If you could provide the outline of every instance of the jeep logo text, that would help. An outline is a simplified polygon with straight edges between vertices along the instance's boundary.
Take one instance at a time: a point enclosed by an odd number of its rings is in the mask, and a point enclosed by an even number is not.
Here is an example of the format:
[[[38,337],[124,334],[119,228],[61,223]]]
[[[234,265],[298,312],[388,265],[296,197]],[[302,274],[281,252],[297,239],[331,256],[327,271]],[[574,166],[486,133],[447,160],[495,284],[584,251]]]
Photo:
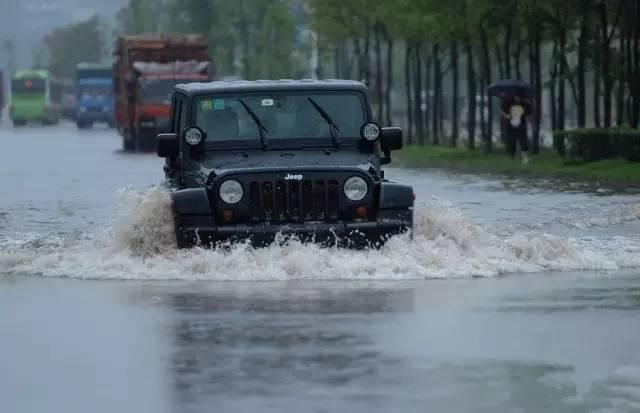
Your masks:
[[[303,175],[301,174],[287,174],[284,178],[285,180],[290,181],[290,180],[295,181],[300,181],[303,179]]]

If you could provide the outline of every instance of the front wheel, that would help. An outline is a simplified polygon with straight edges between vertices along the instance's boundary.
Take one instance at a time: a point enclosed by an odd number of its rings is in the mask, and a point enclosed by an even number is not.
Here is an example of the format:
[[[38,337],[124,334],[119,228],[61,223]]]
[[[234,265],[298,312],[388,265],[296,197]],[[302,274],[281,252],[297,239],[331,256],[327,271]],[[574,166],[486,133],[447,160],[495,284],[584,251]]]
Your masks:
[[[128,129],[124,129],[122,132],[122,147],[125,152],[131,152],[135,150],[135,140],[131,137]]]

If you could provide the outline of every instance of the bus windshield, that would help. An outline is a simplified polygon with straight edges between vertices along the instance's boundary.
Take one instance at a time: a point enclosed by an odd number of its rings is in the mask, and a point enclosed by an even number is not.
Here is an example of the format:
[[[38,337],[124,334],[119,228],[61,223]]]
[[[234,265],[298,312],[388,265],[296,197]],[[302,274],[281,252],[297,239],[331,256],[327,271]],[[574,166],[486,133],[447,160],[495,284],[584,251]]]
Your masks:
[[[110,96],[112,92],[112,88],[108,85],[84,85],[79,87],[80,95],[81,99],[104,98]]]
[[[12,94],[41,94],[45,92],[46,88],[46,83],[44,79],[38,78],[29,78],[25,79],[14,79],[12,82]]]

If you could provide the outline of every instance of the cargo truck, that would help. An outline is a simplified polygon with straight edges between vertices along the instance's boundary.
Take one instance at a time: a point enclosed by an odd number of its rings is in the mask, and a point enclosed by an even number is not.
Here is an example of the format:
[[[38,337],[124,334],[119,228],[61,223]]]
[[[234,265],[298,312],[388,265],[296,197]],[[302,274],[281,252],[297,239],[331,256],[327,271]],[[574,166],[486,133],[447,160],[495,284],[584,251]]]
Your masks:
[[[171,98],[174,86],[181,83],[202,82],[213,79],[213,70],[208,51],[208,42],[204,36],[189,34],[187,35],[154,35],[124,36],[117,39],[113,69],[113,82],[115,102],[115,120],[118,131],[122,137],[123,149],[127,151],[156,150],[156,134],[168,132]]]

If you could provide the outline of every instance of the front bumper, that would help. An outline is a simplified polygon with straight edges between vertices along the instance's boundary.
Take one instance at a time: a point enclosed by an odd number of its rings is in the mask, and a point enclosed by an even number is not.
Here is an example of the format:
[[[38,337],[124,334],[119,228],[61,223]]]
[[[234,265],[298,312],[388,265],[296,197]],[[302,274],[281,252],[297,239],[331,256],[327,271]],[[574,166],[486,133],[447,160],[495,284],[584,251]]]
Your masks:
[[[104,122],[109,123],[114,121],[113,112],[86,111],[88,112],[76,112],[76,120],[82,122]]]
[[[249,241],[252,246],[264,246],[285,241],[291,239],[295,239],[304,242],[311,242],[323,245],[353,248],[372,247],[380,247],[392,236],[404,233],[412,229],[412,220],[382,219],[371,222],[349,223],[314,223],[273,225],[273,224],[216,226],[209,222],[197,222],[199,219],[188,218],[176,222],[176,233],[179,247],[189,247],[197,245],[215,245],[221,243]]]

